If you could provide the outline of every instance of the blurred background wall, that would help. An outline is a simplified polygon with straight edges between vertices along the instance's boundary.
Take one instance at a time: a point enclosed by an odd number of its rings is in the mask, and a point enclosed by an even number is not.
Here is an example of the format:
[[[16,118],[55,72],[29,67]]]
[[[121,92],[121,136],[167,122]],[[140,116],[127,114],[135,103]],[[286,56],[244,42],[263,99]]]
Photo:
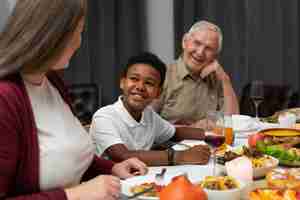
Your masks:
[[[224,43],[223,50],[220,56],[220,61],[224,68],[232,78],[233,84],[238,95],[242,95],[242,90],[246,84],[257,78],[266,82],[282,85],[290,85],[294,91],[299,92],[300,85],[299,78],[300,74],[299,65],[299,5],[298,0],[230,0],[225,1],[211,0],[163,0],[159,1],[151,0],[88,0],[89,10],[81,49],[77,53],[65,74],[65,78],[70,84],[79,83],[94,83],[101,88],[101,99],[102,105],[110,104],[119,96],[119,76],[128,57],[146,50],[151,51],[159,56],[167,63],[171,62],[181,53],[181,40],[182,36],[194,22],[204,19],[214,22],[222,28],[224,36]],[[0,28],[2,27],[9,10],[16,0],[0,0]]]

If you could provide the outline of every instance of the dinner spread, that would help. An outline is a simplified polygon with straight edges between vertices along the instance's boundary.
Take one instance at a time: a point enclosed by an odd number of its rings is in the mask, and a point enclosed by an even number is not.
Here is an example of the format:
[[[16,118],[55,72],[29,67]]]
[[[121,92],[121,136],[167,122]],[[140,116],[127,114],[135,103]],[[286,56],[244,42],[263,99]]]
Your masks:
[[[173,177],[170,183],[166,185],[162,186],[155,184],[155,182],[147,182],[132,186],[130,190],[132,194],[140,193],[150,188],[154,188],[148,192],[142,194],[145,197],[160,197],[160,199],[163,197],[169,197],[169,199],[173,199],[170,197],[179,191],[181,191],[182,196],[184,194],[186,199],[191,200],[195,196],[199,197],[197,199],[198,200],[199,198],[207,200],[207,196],[203,189],[206,191],[227,191],[235,189],[235,190],[240,189],[240,185],[238,181],[234,178],[229,176],[207,176],[201,181],[197,184],[192,184],[189,180],[185,175],[182,175]]]
[[[224,199],[237,200],[247,196],[249,200],[300,200],[300,168],[294,168],[278,167],[278,162],[282,165],[300,167],[300,130],[287,128],[273,128],[269,129],[265,129],[248,137],[248,145],[233,147],[224,144],[216,150],[217,160],[220,174],[217,176],[208,176],[210,173],[201,174],[202,180],[198,178],[199,171],[187,172],[198,175],[191,178],[196,184],[192,184],[185,175],[171,177],[165,181],[170,183],[166,185],[156,185],[153,179],[146,179],[130,186],[131,195],[152,188],[150,191],[145,193],[140,199],[161,199],[165,200],[180,197],[181,200],[194,199],[213,200]],[[247,190],[247,195],[244,190],[249,182],[248,182],[235,174],[231,173],[230,169],[237,170],[235,161],[241,163],[239,159],[245,159],[249,164],[247,170],[252,171],[251,177],[253,178],[255,185],[251,189],[252,191]],[[241,164],[242,167],[240,171],[244,173],[246,166]],[[256,184],[259,177],[258,186]],[[253,170],[251,169],[251,163]]]
[[[255,189],[254,191],[250,192],[249,196],[250,200],[300,200],[300,193],[297,191],[289,189],[287,190],[273,189],[266,188],[262,189]]]
[[[278,159],[281,165],[296,166],[300,166],[300,149],[296,147],[300,144],[300,131],[293,129],[268,129],[250,136],[248,140],[249,146],[256,149],[264,154],[269,155]]]
[[[250,192],[249,195],[250,200],[300,200],[300,169],[296,168],[282,169],[284,168],[276,168],[278,169],[274,169],[267,173],[266,178],[267,184],[267,188],[258,188]]]
[[[270,156],[267,156],[263,154],[259,151],[253,148],[248,148],[250,147],[243,146],[241,150],[238,149],[234,150],[227,151],[221,156],[217,157],[217,162],[224,165],[227,162],[239,157],[244,156],[248,157],[251,160],[253,168],[259,168],[273,165],[274,161]]]
[[[274,169],[267,173],[266,178],[268,187],[272,188],[281,189],[294,189],[299,190],[300,188],[300,169],[298,168],[291,168],[287,169],[279,168],[278,169]]]
[[[132,194],[137,194],[149,189],[150,188],[154,188],[149,191],[150,192],[143,193],[142,197],[143,196],[146,197],[159,197],[160,200],[165,199],[172,199],[172,196],[177,196],[177,199],[186,200],[193,200],[193,198],[196,200],[207,200],[207,196],[206,194],[202,189],[200,185],[195,185],[190,182],[186,175],[179,175],[181,176],[177,176],[173,177],[170,183],[166,185],[160,186],[162,185],[158,185],[154,182],[147,182],[143,183],[133,186],[130,190]],[[179,199],[178,195],[182,195]]]

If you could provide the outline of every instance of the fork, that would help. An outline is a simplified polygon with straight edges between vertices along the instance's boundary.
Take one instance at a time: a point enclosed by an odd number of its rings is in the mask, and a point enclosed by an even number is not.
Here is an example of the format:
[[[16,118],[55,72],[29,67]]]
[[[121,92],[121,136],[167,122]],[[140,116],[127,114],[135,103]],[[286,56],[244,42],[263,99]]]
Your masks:
[[[155,184],[160,186],[164,184],[164,176],[167,170],[166,168],[162,168],[160,173],[155,174]]]

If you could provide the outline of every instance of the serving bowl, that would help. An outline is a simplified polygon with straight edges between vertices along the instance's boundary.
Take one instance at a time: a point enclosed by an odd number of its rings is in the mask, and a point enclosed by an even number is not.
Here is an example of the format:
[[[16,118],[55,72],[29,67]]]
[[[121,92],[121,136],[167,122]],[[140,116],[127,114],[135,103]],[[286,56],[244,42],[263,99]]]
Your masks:
[[[240,180],[234,180],[237,182],[238,186],[238,188],[223,190],[215,190],[204,188],[203,188],[204,190],[207,194],[209,200],[221,200],[219,199],[226,200],[240,200],[243,194],[244,189],[245,189],[247,184],[244,182]]]

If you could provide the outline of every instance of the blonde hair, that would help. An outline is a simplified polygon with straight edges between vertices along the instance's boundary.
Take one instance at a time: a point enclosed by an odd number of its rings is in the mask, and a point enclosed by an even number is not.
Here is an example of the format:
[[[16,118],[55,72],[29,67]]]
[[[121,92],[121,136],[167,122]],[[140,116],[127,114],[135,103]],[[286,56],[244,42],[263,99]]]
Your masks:
[[[219,53],[222,49],[223,35],[221,29],[216,25],[210,22],[203,20],[202,20],[193,24],[192,26],[187,33],[187,35],[192,35],[190,34],[201,30],[211,30],[217,32],[219,34],[218,47],[218,51]]]

